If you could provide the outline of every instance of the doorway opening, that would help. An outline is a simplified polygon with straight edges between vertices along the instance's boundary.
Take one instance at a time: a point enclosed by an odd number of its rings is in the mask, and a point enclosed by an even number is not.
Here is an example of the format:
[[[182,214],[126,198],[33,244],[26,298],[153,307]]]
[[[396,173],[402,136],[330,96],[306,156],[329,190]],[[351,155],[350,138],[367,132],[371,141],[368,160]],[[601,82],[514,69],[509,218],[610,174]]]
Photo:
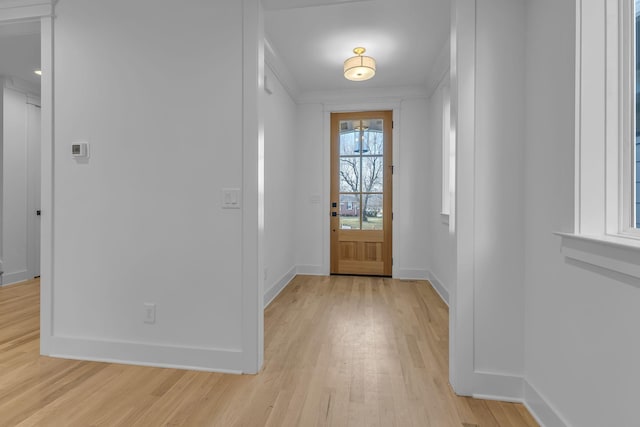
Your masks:
[[[392,177],[393,173],[392,158],[392,111],[369,111],[371,112],[331,113],[331,192],[330,229],[331,237],[330,250],[331,274],[346,274],[380,276],[391,276],[393,259],[392,254]]]
[[[41,146],[40,76],[41,72],[41,34],[39,21],[0,24],[0,130],[0,270],[0,284],[4,285],[24,282],[40,276]]]

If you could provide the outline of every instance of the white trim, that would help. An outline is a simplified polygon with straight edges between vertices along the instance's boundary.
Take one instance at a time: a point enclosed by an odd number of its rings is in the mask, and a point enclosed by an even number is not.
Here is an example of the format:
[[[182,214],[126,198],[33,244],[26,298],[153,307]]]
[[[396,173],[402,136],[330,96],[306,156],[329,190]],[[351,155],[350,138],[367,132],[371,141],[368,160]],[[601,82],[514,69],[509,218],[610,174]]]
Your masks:
[[[53,228],[53,212],[54,204],[53,191],[55,179],[53,165],[54,146],[53,121],[54,117],[53,106],[54,99],[53,82],[54,75],[53,66],[53,18],[44,16],[41,20],[41,68],[43,72],[41,79],[41,215],[41,234],[40,325],[40,352],[44,355],[48,354],[50,340],[53,335],[53,247],[54,243]]]
[[[14,284],[25,281],[31,279],[28,274],[28,270],[22,270],[10,273],[5,272],[2,276],[2,286]]]
[[[431,98],[445,79],[448,79],[450,70],[450,39],[447,39],[441,48],[437,56],[429,73],[427,84],[427,89],[428,97]]]
[[[264,50],[264,37],[263,14],[261,0],[243,0],[243,85],[242,200],[242,344],[242,371],[251,374],[259,372],[264,360],[264,252],[263,244],[264,230],[264,124],[263,120]]]
[[[635,140],[634,124],[635,108],[634,98],[635,86],[635,75],[633,58],[633,3],[627,0],[589,1],[578,0],[576,6],[575,122],[575,185],[574,233],[594,236],[615,235],[640,240],[640,233],[633,227],[634,219],[632,215],[633,184]]]
[[[392,154],[392,161],[395,172],[393,177],[392,194],[398,196],[400,182],[398,171],[400,167],[400,151],[401,137],[400,133],[401,121],[401,105],[402,99],[391,98],[386,100],[364,101],[354,101],[345,104],[333,103],[323,104],[324,117],[323,136],[324,145],[323,150],[323,206],[330,206],[331,190],[330,162],[331,156],[331,113],[348,112],[375,111],[391,110],[393,123],[392,136],[393,149]],[[322,223],[323,247],[323,256],[322,275],[330,275],[330,218],[327,214]],[[396,253],[398,246],[398,233],[393,232],[392,237],[392,252],[394,259],[394,264],[392,268],[392,277],[397,277],[397,265],[399,265],[399,258]],[[392,212],[398,212],[398,197],[392,195]]]
[[[421,86],[402,86],[398,87],[378,88],[372,88],[357,90],[327,91],[311,92],[301,93],[296,101],[299,104],[335,104],[342,105],[350,103],[365,103],[369,104],[378,103],[386,103],[390,99],[394,99],[398,100],[402,99],[429,98],[429,94],[426,88]]]
[[[460,395],[471,395],[473,391],[473,383],[475,348],[474,344],[475,230],[475,119],[476,101],[475,97],[476,35],[476,0],[452,0],[450,92],[451,96],[451,127],[456,131],[451,143],[456,148],[456,193],[452,201],[450,228],[455,227],[456,243],[456,276],[452,281],[450,290],[449,364],[450,382],[455,392]]]
[[[396,274],[392,278],[403,280],[429,280],[429,274],[427,270],[421,269],[397,269]]]
[[[448,229],[448,227],[450,223],[450,214],[441,212],[440,215],[440,217],[442,224],[446,225]]]
[[[37,107],[41,107],[41,97],[38,95],[27,94],[27,98],[26,103]]]
[[[443,285],[441,281],[432,271],[428,271],[428,280],[434,289],[447,306],[449,306],[449,301],[450,297],[448,289]]]
[[[68,359],[130,364],[135,365],[183,369],[238,374],[243,373],[243,356],[242,351],[233,349],[229,350],[183,346],[174,346],[117,341],[56,336],[50,341],[51,351],[49,356]]]
[[[2,80],[5,88],[13,90],[24,94],[30,97],[40,99],[40,87],[34,83],[16,77],[10,76],[2,76]]]
[[[34,21],[22,21],[18,23],[14,24],[9,24],[0,26],[0,37],[24,36],[31,35],[40,34],[40,23],[39,19]]]
[[[264,298],[264,308],[266,309],[271,303],[286,287],[295,277],[297,268],[294,267],[284,275],[284,276],[265,291]]]
[[[524,396],[523,403],[527,409],[538,423],[543,427],[566,427],[570,425],[561,416],[528,381],[524,380]]]
[[[524,395],[524,379],[520,376],[475,371],[474,378],[473,397],[478,399],[497,400],[501,401],[522,403]]]
[[[51,1],[41,0],[43,1],[33,2],[25,1],[17,2],[13,5],[6,6],[0,5],[0,22],[8,22],[26,20],[48,16],[53,16],[53,6]],[[18,3],[34,3],[31,4],[19,6]]]
[[[325,267],[320,265],[296,265],[296,274],[299,275],[327,276],[329,275],[329,271],[325,272]]]
[[[290,96],[294,101],[299,98],[300,92],[297,83],[282,60],[281,57],[267,38],[265,37],[264,43],[265,47],[265,63],[270,69]]]
[[[640,279],[640,243],[633,239],[625,239],[613,236],[605,237],[599,237],[580,235],[569,233],[554,233],[562,238],[561,251],[565,257],[587,264],[605,269],[609,271],[622,274],[636,279]],[[640,288],[640,281],[635,285]]]
[[[53,184],[54,179],[53,168],[53,23],[52,17],[55,1],[43,0],[0,0],[0,23],[4,23],[17,20],[39,20],[41,28],[41,67],[43,74],[41,78],[42,124],[41,132],[42,144],[41,160],[42,164],[41,177],[41,250],[40,313],[40,352],[44,355],[48,354],[50,348],[49,343],[53,333],[52,297],[53,279]]]

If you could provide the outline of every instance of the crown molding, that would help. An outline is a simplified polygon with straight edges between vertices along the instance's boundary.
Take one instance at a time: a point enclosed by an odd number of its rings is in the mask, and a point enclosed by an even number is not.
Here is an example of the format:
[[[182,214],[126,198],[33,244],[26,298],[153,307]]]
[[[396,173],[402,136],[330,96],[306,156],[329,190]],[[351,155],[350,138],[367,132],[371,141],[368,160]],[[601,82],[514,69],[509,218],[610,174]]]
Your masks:
[[[314,7],[331,6],[353,3],[357,3],[370,1],[372,0],[263,0],[264,9],[268,11],[293,9]]]
[[[54,6],[57,2],[57,0],[0,0],[0,21],[7,22],[26,20],[33,20],[39,17],[52,16]]]
[[[296,102],[300,95],[300,91],[297,83],[277,52],[269,40],[265,37],[264,42],[265,62],[293,100]]]
[[[396,86],[392,87],[385,87],[347,90],[332,90],[304,92],[295,100],[299,104],[315,104],[319,103],[323,104],[338,103],[366,103],[390,100],[400,100],[420,98],[428,98],[429,94],[425,86]]]

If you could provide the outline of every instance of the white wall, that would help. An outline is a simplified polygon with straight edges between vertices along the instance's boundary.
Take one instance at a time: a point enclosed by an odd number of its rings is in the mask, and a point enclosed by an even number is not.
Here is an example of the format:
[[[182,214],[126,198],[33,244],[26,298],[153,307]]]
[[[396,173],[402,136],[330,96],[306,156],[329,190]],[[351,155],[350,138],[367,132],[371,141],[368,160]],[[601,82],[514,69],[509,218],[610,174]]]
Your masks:
[[[298,209],[298,214],[296,218],[296,263],[299,273],[306,274],[329,274],[328,269],[324,268],[323,264],[329,261],[324,259],[323,243],[324,224],[327,220],[329,199],[324,200],[325,165],[328,161],[326,157],[328,143],[325,139],[323,104],[300,104],[298,108],[298,123],[296,131],[298,137],[295,163],[296,167],[296,197]]]
[[[524,0],[484,0],[477,2],[476,17],[476,62],[475,199],[474,297],[475,329],[474,367],[476,372],[519,376],[523,374],[524,320],[523,247],[524,243],[523,206],[525,195],[523,191],[524,115],[524,18]]]
[[[427,156],[429,125],[427,121],[428,111],[427,98],[414,98],[401,101],[399,112],[400,116],[396,119],[400,126],[399,135],[399,141],[394,141],[397,146],[394,161],[396,167],[394,175],[394,214],[393,231],[396,236],[393,256],[396,277],[411,279],[425,279],[429,276],[427,272],[428,260],[428,248],[431,242],[427,226],[429,218],[428,196],[424,190],[429,178],[429,170],[425,165]]]
[[[91,2],[66,0],[56,6],[55,45],[55,109],[54,192],[53,338],[48,351],[55,355],[239,371],[242,366],[242,210],[221,210],[221,188],[242,188],[242,95],[243,26],[242,3],[234,0],[211,2],[190,1],[189,6],[169,0]],[[88,141],[91,158],[86,162],[72,160],[69,146],[76,141]],[[144,324],[144,302],[157,304],[156,324]]]
[[[640,398],[637,386],[640,382],[638,326],[640,322],[640,301],[639,284],[621,276],[613,277],[566,261],[559,251],[560,242],[554,231],[573,232],[574,168],[575,0],[540,0],[527,2],[527,64],[526,99],[527,103],[525,211],[526,251],[526,380],[546,403],[540,406],[552,407],[568,426],[637,426],[637,404]]]
[[[26,280],[27,276],[27,169],[26,96],[19,92],[5,88],[3,92],[3,195],[2,230],[2,260],[4,273],[3,282],[8,284]]]
[[[452,32],[450,81],[451,95],[451,122],[455,130],[456,171],[455,176],[456,190],[454,208],[450,221],[454,221],[455,239],[454,248],[455,270],[451,269],[447,254],[437,254],[438,248],[433,246],[431,253],[432,270],[440,268],[451,281],[447,286],[450,299],[450,381],[457,392],[466,395],[512,400],[523,399],[524,349],[524,236],[522,225],[524,196],[524,84],[524,0],[458,0],[452,2]],[[441,120],[439,108],[441,94],[436,93],[431,100],[432,120]],[[436,133],[436,139],[432,140],[430,152],[440,154],[441,135]],[[438,178],[432,199],[440,202],[442,180]],[[432,227],[440,226],[434,220]],[[437,162],[441,155],[431,161]]]
[[[397,277],[406,278],[427,278],[427,258],[428,236],[426,228],[427,204],[427,194],[423,191],[428,172],[424,166],[427,149],[427,129],[425,125],[427,114],[427,97],[408,98],[401,100],[382,101],[378,98],[375,102],[361,101],[357,96],[350,98],[355,110],[370,110],[393,109],[393,104],[397,104],[398,116],[393,119],[399,127],[396,133],[394,156],[394,217],[393,231],[394,235],[394,270]],[[345,97],[338,101],[323,103],[306,103],[298,105],[297,178],[297,191],[299,214],[296,230],[296,261],[299,273],[316,274],[329,274],[328,246],[329,184],[328,178],[329,160],[329,131],[327,127],[326,114],[331,111],[344,111]]]
[[[8,88],[3,88],[2,127],[2,160],[1,164],[2,180],[2,207],[1,218],[2,224],[0,262],[0,271],[4,271],[2,282],[5,285],[30,279],[39,273],[33,264],[36,260],[33,245],[35,240],[33,235],[35,222],[40,219],[35,216],[34,201],[36,197],[34,193],[34,180],[39,179],[39,171],[34,170],[34,161],[39,167],[39,145],[28,147],[28,141],[32,141],[39,136],[40,123],[33,117],[35,107],[27,104],[27,94]]]
[[[427,184],[423,191],[427,194],[429,211],[427,229],[429,245],[428,252],[429,279],[436,288],[444,300],[448,302],[450,289],[454,284],[456,261],[456,243],[455,234],[449,231],[449,217],[440,215],[443,211],[442,201],[443,163],[442,149],[443,131],[443,91],[449,80],[449,66],[450,58],[449,41],[446,42],[437,63],[432,67],[431,78],[433,90],[428,102],[428,134],[429,138],[428,151],[426,158]]]
[[[298,217],[298,201],[296,197],[296,150],[299,138],[297,132],[296,105],[272,71],[267,66],[266,73],[271,94],[267,94],[265,100],[265,235],[264,239],[265,253],[265,303],[270,302],[295,275],[295,239]]]

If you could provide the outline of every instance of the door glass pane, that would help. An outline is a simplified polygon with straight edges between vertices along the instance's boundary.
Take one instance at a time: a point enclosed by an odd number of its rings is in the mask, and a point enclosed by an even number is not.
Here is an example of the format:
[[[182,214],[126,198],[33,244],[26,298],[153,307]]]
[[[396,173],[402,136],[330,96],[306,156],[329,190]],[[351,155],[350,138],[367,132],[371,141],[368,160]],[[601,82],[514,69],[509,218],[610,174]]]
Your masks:
[[[355,193],[360,191],[360,179],[361,157],[340,157],[340,192],[351,192]]]
[[[363,141],[363,154],[368,155],[384,155],[384,139],[382,131],[368,129],[370,130],[364,131],[362,137]]]
[[[383,194],[363,194],[362,197],[363,202],[362,217],[362,230],[383,230]]]
[[[368,156],[362,158],[362,184],[363,192],[383,192],[383,187],[384,161],[382,156]]]
[[[360,230],[360,195],[348,194],[340,194],[340,207],[339,211],[340,223],[340,229],[353,229]]]
[[[360,152],[360,133],[356,131],[350,130],[351,131],[341,132],[340,135],[340,156],[349,156],[357,154]]]

